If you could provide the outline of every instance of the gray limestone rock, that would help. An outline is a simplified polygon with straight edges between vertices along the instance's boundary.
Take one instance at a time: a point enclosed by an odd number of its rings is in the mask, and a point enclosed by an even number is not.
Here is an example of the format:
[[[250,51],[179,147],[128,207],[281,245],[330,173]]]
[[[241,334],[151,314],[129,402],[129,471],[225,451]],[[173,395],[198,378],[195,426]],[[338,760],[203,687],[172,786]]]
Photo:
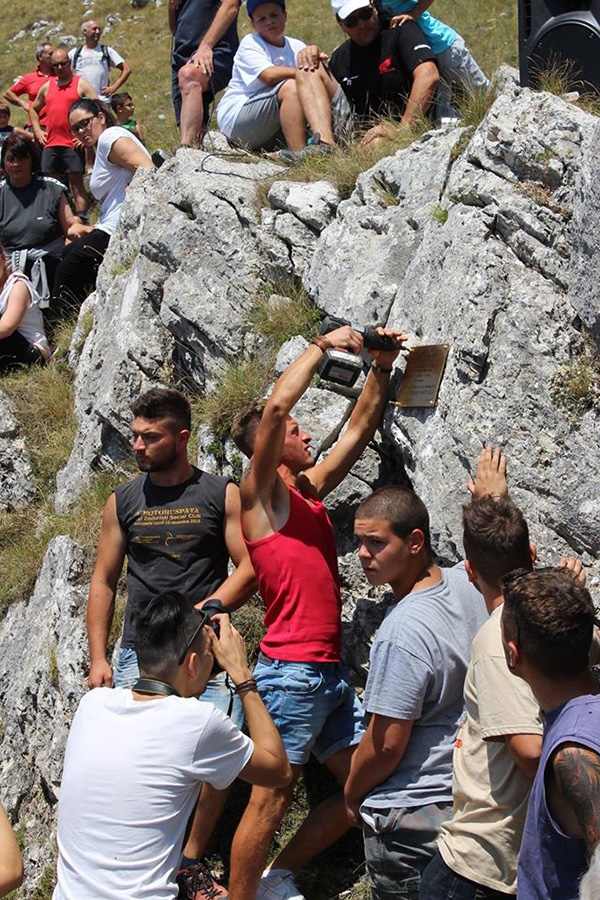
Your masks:
[[[597,344],[600,349],[600,308],[598,284],[600,277],[600,263],[597,244],[598,229],[600,225],[600,186],[598,176],[598,160],[600,156],[600,123],[596,123],[583,147],[583,158],[573,202],[572,245],[569,299],[586,326],[593,334]]]
[[[3,737],[0,749],[2,800],[9,814],[26,833],[25,854],[26,887],[30,896],[33,885],[46,869],[54,864],[54,816],[59,790],[66,739],[71,720],[84,689],[87,666],[87,644],[85,636],[84,606],[87,595],[83,550],[68,537],[60,536],[50,543],[32,596],[29,600],[13,604],[0,624],[0,643],[3,649],[0,661],[0,706]]]
[[[33,482],[30,460],[27,452],[25,437],[11,405],[5,393],[0,390],[0,510],[9,510],[22,508],[28,505],[34,497],[36,488]]]

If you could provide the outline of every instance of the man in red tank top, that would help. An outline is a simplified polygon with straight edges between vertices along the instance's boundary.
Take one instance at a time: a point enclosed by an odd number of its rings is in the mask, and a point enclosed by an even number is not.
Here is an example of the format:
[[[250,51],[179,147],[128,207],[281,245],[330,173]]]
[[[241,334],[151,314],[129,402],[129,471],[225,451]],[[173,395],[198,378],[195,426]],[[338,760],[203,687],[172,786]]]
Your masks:
[[[99,99],[89,82],[73,73],[67,51],[60,48],[52,52],[52,65],[56,77],[50,78],[46,84],[42,86],[31,108],[31,120],[36,138],[43,147],[42,160],[42,170],[44,174],[58,178],[63,174],[68,175],[70,188],[75,204],[75,210],[78,215],[84,214],[84,219],[88,205],[88,197],[84,185],[84,159],[82,151],[76,148],[70,131],[68,114],[71,104],[81,98]],[[43,108],[46,114],[46,132],[40,126],[39,114]]]
[[[392,365],[399,351],[372,350],[373,364],[344,433],[327,457],[316,465],[309,446],[311,438],[289,414],[309,386],[325,350],[333,346],[360,353],[364,344],[360,334],[347,325],[315,340],[280,377],[268,401],[238,415],[231,435],[251,461],[240,486],[243,533],[266,608],[267,633],[261,644],[261,654],[254,674],[259,690],[280,733],[294,774],[293,783],[284,788],[255,788],[232,844],[229,900],[304,900],[293,882],[293,873],[349,830],[342,793],[325,801],[312,811],[297,834],[260,877],[272,839],[292,799],[294,785],[311,752],[343,783],[347,779],[352,755],[364,730],[362,708],[340,665],[341,644],[340,595],[335,538],[322,499],[338,485],[354,465],[379,425],[386,402]],[[406,338],[400,331],[385,331],[400,342]]]

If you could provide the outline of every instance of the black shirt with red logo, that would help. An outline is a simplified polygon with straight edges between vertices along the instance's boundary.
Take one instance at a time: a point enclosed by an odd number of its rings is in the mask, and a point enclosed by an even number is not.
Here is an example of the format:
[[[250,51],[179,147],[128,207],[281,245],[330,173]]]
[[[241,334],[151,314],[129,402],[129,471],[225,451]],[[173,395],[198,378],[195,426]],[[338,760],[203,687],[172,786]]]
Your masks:
[[[422,63],[437,60],[426,38],[415,23],[408,22],[397,28],[382,30],[374,41],[366,47],[358,45],[350,39],[335,49],[329,63],[330,69],[342,87],[356,115],[362,124],[367,124],[379,116],[391,116],[398,119],[403,115],[412,86],[414,70]]]

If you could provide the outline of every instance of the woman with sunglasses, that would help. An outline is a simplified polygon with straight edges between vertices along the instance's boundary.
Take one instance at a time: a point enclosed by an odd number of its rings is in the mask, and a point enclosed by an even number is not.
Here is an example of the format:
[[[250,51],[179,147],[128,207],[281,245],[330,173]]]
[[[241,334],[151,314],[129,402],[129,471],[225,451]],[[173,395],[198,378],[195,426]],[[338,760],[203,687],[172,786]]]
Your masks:
[[[127,189],[137,169],[153,166],[150,154],[136,136],[116,123],[114,118],[105,105],[97,100],[79,99],[69,109],[70,132],[83,146],[96,148],[96,157],[90,179],[90,192],[101,204],[100,218],[95,226],[74,226],[70,231],[79,238],[67,247],[55,277],[52,306],[59,309],[70,305],[78,308],[87,295],[95,288],[97,272],[111,237],[117,226]]]

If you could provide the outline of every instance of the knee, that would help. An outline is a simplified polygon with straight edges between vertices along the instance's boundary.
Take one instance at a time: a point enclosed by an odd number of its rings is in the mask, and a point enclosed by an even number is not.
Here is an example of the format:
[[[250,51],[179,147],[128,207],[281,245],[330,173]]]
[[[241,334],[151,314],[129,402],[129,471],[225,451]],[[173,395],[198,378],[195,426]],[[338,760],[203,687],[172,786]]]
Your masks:
[[[286,101],[297,98],[297,88],[296,79],[292,79],[290,78],[285,81],[279,89],[278,94],[280,101],[286,100]]]
[[[290,785],[280,788],[253,790],[250,798],[249,805],[257,816],[264,820],[279,821],[282,819],[290,806],[293,794],[293,786]]]
[[[189,62],[178,71],[178,81],[181,92],[185,93],[191,90],[200,89],[203,93],[208,87],[208,78],[201,70]]]

